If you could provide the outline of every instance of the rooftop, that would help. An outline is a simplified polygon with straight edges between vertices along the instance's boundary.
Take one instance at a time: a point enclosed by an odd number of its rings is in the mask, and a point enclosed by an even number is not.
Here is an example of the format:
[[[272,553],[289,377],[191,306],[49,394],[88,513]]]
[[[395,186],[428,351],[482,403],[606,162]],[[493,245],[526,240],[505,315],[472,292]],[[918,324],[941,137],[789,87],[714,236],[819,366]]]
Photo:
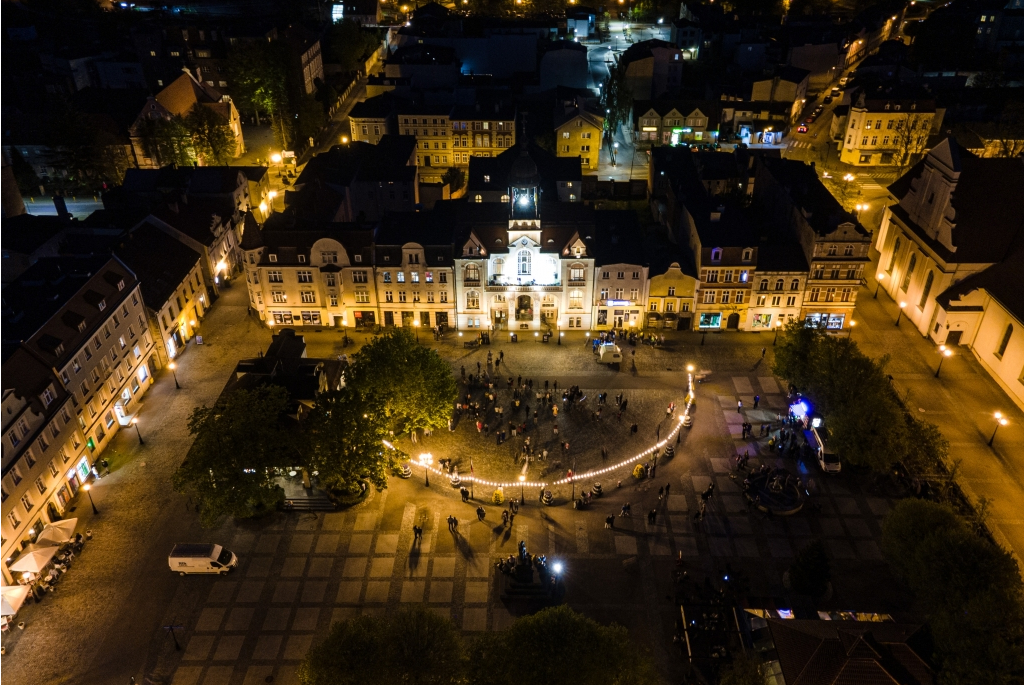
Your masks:
[[[196,251],[165,233],[147,221],[124,236],[114,248],[114,253],[139,277],[143,299],[151,309],[158,310],[173,296],[177,289],[199,262],[201,256]]]

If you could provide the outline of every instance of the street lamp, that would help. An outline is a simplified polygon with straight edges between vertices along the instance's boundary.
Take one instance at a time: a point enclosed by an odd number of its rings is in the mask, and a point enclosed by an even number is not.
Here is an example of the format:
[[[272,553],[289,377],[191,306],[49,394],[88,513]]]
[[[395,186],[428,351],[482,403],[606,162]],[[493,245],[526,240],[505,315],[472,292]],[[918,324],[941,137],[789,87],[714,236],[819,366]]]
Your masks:
[[[880,286],[886,275],[885,273],[880,273],[876,275],[876,289],[874,295],[874,299],[877,299],[878,294]]]
[[[131,423],[136,429],[140,446],[145,444],[140,431],[138,424],[138,418],[132,418]]]
[[[775,332],[773,342],[773,346],[775,346],[777,342],[778,333],[782,325],[781,320],[776,320],[775,327]]]
[[[707,330],[708,329],[704,328],[700,330],[702,335],[700,344],[702,347],[705,343],[705,338]]]
[[[897,319],[894,326],[899,326],[900,320],[902,316],[903,311],[905,308],[907,303],[905,301],[901,301],[899,305],[899,311]]]
[[[940,348],[940,360],[938,366],[934,375],[935,378],[939,378],[942,363],[946,357],[947,358],[953,355],[952,350],[948,349],[943,344]]]
[[[176,365],[172,360],[168,365],[168,366],[172,372],[172,374],[175,383],[176,389],[182,389],[176,377]]]
[[[419,320],[415,320],[413,321],[416,337],[416,339],[417,345],[419,341],[418,336],[418,332],[420,324]]]
[[[82,489],[86,491],[89,497],[90,503],[92,507],[94,515],[98,515],[100,513],[97,508],[95,504],[91,495],[91,484],[87,483],[82,486]]]
[[[420,464],[424,467],[425,477],[425,485],[429,488],[429,468],[433,461],[432,454],[428,453],[421,453],[418,458]]]
[[[520,503],[525,503],[524,488],[524,483],[526,479],[525,475],[518,475],[518,479],[521,485],[521,494]]]
[[[279,178],[283,177],[282,169],[281,169],[280,165],[282,161],[282,157],[280,153],[275,153],[271,155],[271,161],[279,167],[278,174]]]
[[[612,159],[612,166],[615,167],[617,166],[617,150],[619,146],[618,142],[613,142]]]
[[[848,335],[851,339],[852,337],[853,330],[857,323],[855,320],[851,319],[850,322],[849,334]]]
[[[995,437],[999,427],[1004,426],[1008,424],[1008,420],[999,412],[995,412],[994,416],[996,420],[996,425],[992,435],[988,443],[989,446],[992,446]]]

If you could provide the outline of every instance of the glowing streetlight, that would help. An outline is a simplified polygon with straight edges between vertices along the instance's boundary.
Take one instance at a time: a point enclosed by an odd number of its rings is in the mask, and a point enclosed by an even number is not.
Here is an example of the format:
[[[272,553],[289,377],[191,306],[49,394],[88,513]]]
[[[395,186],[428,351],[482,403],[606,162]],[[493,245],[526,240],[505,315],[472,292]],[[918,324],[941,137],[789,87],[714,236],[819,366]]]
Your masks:
[[[992,446],[995,437],[999,427],[1004,426],[1008,424],[1008,420],[999,412],[995,412],[994,416],[996,420],[996,425],[992,435],[988,443],[989,446]]]
[[[138,423],[138,418],[132,418],[131,423],[136,429],[140,446],[145,444],[140,431]]]
[[[274,153],[271,157],[271,161],[275,164],[280,164],[282,160],[282,156],[278,153]]]
[[[428,453],[421,453],[418,458],[419,463],[424,467],[425,477],[425,485],[429,487],[429,469],[433,461],[432,454]]]
[[[953,351],[949,349],[944,345],[940,345],[940,358],[938,366],[934,375],[935,378],[939,378],[939,375],[941,368],[943,360],[953,355]]]
[[[904,301],[899,302],[899,313],[895,324],[898,328],[903,311],[908,304]]]
[[[857,324],[856,320],[850,319],[850,324],[849,337],[852,338],[853,329]]]
[[[99,512],[95,504],[91,495],[91,484],[87,483],[82,486],[82,489],[86,491],[89,497],[90,503],[92,507],[94,515],[98,515]]]
[[[693,373],[695,369],[694,365],[689,363],[686,367],[687,372],[689,373]]]
[[[172,374],[175,383],[176,389],[182,389],[176,377],[176,366],[175,362],[171,361],[168,366],[172,372]]]
[[[874,299],[877,299],[879,289],[882,282],[885,279],[886,275],[885,273],[878,273],[876,276],[876,289],[874,295]]]
[[[521,487],[521,494],[520,503],[525,503],[524,488],[524,484],[526,479],[525,475],[520,474],[518,477]]]
[[[773,341],[773,346],[775,346],[777,342],[778,333],[782,325],[782,321],[777,319],[775,323],[775,329]]]
[[[420,324],[419,320],[414,320],[413,323],[415,331],[417,345],[419,341],[418,336],[418,332]]]
[[[274,200],[277,196],[278,194],[276,190],[270,190],[268,193],[268,197],[270,200]]]

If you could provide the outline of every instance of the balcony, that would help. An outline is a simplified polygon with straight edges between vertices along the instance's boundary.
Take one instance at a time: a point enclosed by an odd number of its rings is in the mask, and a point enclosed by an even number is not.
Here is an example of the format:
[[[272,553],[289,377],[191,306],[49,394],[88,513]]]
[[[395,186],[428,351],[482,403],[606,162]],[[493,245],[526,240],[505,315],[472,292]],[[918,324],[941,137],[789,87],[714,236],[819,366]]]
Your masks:
[[[488,280],[487,284],[488,288],[495,287],[514,290],[518,288],[526,292],[538,287],[543,288],[547,287],[556,288],[561,288],[559,278],[554,278],[547,282],[541,283],[532,278],[524,279],[519,277],[513,278],[502,276],[491,276]]]

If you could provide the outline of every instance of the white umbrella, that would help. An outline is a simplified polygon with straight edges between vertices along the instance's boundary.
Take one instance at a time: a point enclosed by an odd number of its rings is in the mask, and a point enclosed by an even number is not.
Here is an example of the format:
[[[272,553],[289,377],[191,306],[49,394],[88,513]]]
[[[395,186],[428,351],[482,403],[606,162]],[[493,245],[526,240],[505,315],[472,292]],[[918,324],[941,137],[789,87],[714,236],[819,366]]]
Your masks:
[[[30,589],[28,586],[5,586],[1,588],[2,590],[2,600],[0,604],[2,604],[2,615],[7,616],[11,616],[17,613],[29,595]]]
[[[37,544],[42,545],[59,545],[70,540],[74,537],[77,523],[77,518],[72,518],[48,524],[44,527],[37,539]]]
[[[9,566],[10,571],[38,573],[43,570],[57,552],[58,548],[54,546],[42,546],[30,545],[15,562]]]

